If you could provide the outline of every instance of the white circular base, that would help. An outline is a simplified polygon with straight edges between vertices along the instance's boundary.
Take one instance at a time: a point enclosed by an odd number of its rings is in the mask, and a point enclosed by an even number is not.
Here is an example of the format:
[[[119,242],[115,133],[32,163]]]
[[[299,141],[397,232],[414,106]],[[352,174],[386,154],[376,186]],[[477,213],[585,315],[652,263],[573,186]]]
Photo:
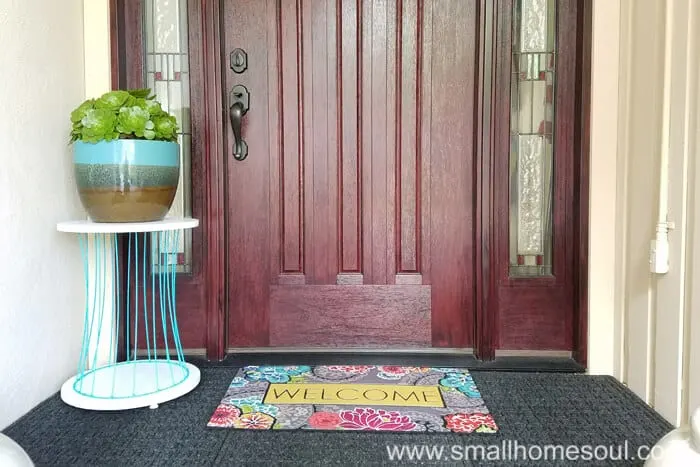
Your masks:
[[[200,383],[200,370],[192,364],[165,360],[138,360],[120,363],[100,368],[83,376],[80,382],[75,375],[64,383],[61,389],[61,398],[65,403],[78,408],[90,410],[123,410],[146,407],[156,408],[158,404],[178,398],[194,389]],[[181,381],[173,385],[173,381]]]

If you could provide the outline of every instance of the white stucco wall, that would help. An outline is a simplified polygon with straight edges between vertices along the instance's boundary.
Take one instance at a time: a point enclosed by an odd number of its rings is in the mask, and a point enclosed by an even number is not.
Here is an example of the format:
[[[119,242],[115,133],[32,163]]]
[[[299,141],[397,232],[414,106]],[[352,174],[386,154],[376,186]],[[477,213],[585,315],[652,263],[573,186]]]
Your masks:
[[[83,41],[83,0],[0,0],[0,226],[0,259],[0,381],[0,430],[59,389],[61,384],[75,371],[81,338],[84,299],[82,266],[77,242],[73,236],[56,232],[56,221],[84,215],[75,190],[68,142],[70,111],[84,99],[85,91]]]

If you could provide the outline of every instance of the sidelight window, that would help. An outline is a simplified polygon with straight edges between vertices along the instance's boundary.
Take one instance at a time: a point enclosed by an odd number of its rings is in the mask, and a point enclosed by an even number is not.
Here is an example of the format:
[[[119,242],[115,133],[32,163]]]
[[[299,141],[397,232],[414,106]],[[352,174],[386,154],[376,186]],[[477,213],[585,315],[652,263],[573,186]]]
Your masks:
[[[556,22],[555,0],[515,0],[513,15],[513,42],[511,90],[510,216],[510,276],[540,276],[552,274],[552,223],[552,198],[553,190],[555,50]]]
[[[181,170],[179,184],[174,203],[168,216],[192,216],[191,201],[191,167],[190,162],[191,141],[188,42],[187,17],[187,0],[150,0],[143,2],[144,66],[144,82],[156,95],[163,108],[176,116],[179,126],[178,138],[181,154]],[[176,263],[178,272],[189,272],[191,265],[191,230],[187,229],[176,244],[152,238],[153,266]]]

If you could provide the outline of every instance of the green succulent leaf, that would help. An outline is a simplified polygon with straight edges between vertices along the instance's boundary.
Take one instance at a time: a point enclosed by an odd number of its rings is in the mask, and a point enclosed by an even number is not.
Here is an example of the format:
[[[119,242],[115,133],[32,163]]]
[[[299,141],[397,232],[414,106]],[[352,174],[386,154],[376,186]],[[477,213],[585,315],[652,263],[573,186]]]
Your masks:
[[[134,96],[129,95],[124,103],[122,107],[132,107],[137,105],[137,98],[133,97]]]
[[[71,112],[70,117],[71,123],[70,142],[81,141],[90,142],[109,141],[121,138],[155,140],[162,141],[177,142],[178,125],[175,116],[165,111],[152,93],[150,89],[113,90],[104,94],[98,98],[86,100]]]
[[[128,91],[128,93],[132,96],[136,98],[144,98],[144,99],[150,96],[151,92],[151,90],[147,88],[143,88],[145,89],[133,89]]]
[[[71,116],[71,122],[74,124],[80,123],[80,121],[84,118],[87,111],[94,108],[94,100],[90,99],[81,104],[79,107],[72,111]]]
[[[162,109],[161,105],[158,101],[152,100],[145,100],[145,109],[149,112],[151,116],[167,115],[163,109]]]
[[[148,107],[147,100],[143,98],[133,98],[133,102],[132,106],[140,107],[141,108],[148,111]]]
[[[120,109],[118,118],[117,129],[120,133],[131,134],[141,138],[145,137],[145,131],[153,128],[146,128],[149,123],[153,124],[150,120],[150,114],[145,110],[140,107],[124,107]]]
[[[155,132],[156,136],[160,139],[167,140],[176,139],[178,127],[177,122],[175,118],[166,114],[152,117],[153,121],[155,125]]]
[[[87,111],[81,122],[83,139],[87,142],[97,142],[103,139],[111,138],[116,118],[113,112],[107,109],[101,109],[95,108]]]
[[[95,108],[102,109],[106,109],[116,111],[126,104],[130,96],[129,92],[123,91],[112,91],[102,95],[100,98],[95,101]]]

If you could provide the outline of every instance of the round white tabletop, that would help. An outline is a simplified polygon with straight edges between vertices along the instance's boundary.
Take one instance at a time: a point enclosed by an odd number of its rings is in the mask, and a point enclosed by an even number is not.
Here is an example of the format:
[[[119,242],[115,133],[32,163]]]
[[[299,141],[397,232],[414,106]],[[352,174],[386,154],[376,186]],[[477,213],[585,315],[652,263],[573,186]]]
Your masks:
[[[166,218],[160,221],[127,223],[112,223],[94,222],[90,220],[78,220],[61,222],[57,224],[57,230],[61,232],[80,233],[121,233],[144,232],[167,231],[195,228],[200,224],[198,219],[180,217],[178,218]]]

